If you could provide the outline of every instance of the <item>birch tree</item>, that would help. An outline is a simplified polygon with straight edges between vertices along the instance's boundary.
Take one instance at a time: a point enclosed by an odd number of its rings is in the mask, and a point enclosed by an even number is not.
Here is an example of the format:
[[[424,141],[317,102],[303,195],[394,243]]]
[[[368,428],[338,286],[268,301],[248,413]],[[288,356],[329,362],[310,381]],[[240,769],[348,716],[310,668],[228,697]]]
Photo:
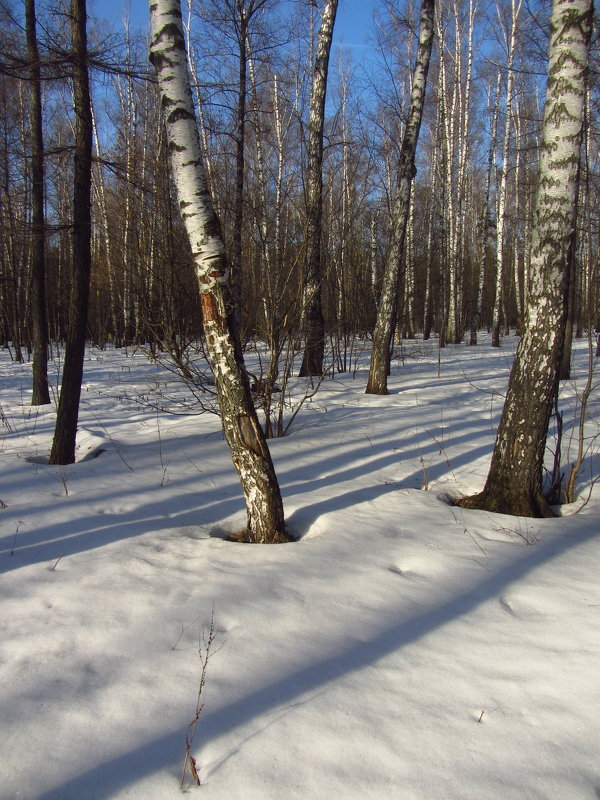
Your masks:
[[[245,494],[247,510],[246,538],[253,542],[281,542],[290,540],[285,530],[282,500],[270,454],[255,411],[245,370],[229,285],[229,269],[219,221],[215,213],[206,181],[187,67],[180,0],[149,0],[152,26],[151,59],[157,73],[168,141],[168,148],[179,207],[189,240],[201,299],[204,331],[209,362],[214,375],[224,433]]]
[[[506,219],[506,204],[509,168],[509,153],[511,134],[513,124],[512,109],[514,97],[514,65],[520,12],[522,5],[522,0],[512,0],[511,5],[510,34],[507,30],[505,35],[508,55],[507,66],[507,76],[505,110],[505,121],[502,151],[502,160],[499,177],[498,196],[496,267],[496,286],[492,328],[492,346],[499,347],[500,343],[501,312],[503,295],[505,227]],[[498,16],[501,23],[500,8],[498,8]]]
[[[491,214],[491,189],[495,158],[500,87],[501,83],[501,73],[499,69],[491,119],[490,140],[488,152],[488,160],[485,183],[485,189],[479,227],[479,246],[477,291],[474,312],[471,317],[470,336],[470,345],[476,346],[478,329],[481,323],[483,294],[488,252],[491,246],[493,222]],[[491,86],[490,88],[490,103],[491,101]]]
[[[543,492],[543,462],[550,415],[557,391],[566,317],[566,292],[570,253],[573,236],[589,45],[592,23],[592,0],[553,0],[548,75],[535,209],[529,293],[522,334],[513,366],[486,485],[480,494],[458,501],[461,506],[524,516],[544,517],[554,515]]]
[[[389,354],[393,331],[399,274],[410,207],[411,186],[415,175],[415,156],[422,116],[433,37],[435,0],[422,0],[418,49],[414,67],[410,106],[401,148],[398,167],[398,182],[394,202],[392,228],[392,241],[386,264],[372,347],[370,370],[366,393],[387,394],[387,378],[389,363]]]
[[[305,348],[299,376],[317,376],[323,373],[324,343],[324,324],[321,302],[321,288],[323,273],[321,258],[321,244],[323,205],[323,179],[322,174],[324,114],[329,60],[338,0],[326,0],[318,35],[310,103],[307,178],[306,260],[304,286],[304,310]]]

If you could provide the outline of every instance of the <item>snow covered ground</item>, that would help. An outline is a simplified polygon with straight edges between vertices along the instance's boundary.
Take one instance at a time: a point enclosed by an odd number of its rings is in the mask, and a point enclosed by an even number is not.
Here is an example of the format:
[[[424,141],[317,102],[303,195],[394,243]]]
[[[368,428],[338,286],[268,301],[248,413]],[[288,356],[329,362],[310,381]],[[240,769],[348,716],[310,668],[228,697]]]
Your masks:
[[[519,798],[569,800],[600,797],[600,484],[578,514],[592,477],[600,471],[600,454],[585,462],[578,488],[582,499],[553,520],[528,520],[456,509],[446,499],[483,488],[515,340],[506,340],[501,348],[456,346],[439,352],[433,343],[405,342],[404,361],[395,364],[388,397],[365,396],[366,358],[354,375],[335,375],[299,413],[287,438],[270,442],[295,543],[272,546],[231,543],[223,536],[244,526],[244,501],[215,416],[156,412],[173,385],[173,376],[138,352],[88,350],[81,407],[78,463],[64,468],[45,464],[53,429],[53,407],[30,409],[30,365],[14,364],[3,351],[0,362],[0,498],[8,507],[0,512],[0,797],[4,800],[166,799],[179,797],[187,727],[194,717],[202,665],[198,650],[214,616],[214,637],[202,698],[205,702],[190,746],[203,785],[185,789],[207,800],[438,799]],[[562,387],[566,428],[570,426],[585,371],[586,345],[578,342],[575,380]],[[589,413],[588,434],[598,434],[600,415],[597,395]]]

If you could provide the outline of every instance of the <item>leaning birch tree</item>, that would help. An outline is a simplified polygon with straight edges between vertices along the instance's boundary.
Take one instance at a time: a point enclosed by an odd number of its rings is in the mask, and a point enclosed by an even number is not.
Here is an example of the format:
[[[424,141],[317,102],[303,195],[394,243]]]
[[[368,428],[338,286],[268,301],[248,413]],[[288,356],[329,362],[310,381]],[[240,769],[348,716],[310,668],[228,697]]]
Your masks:
[[[482,493],[458,501],[458,505],[509,514],[533,517],[545,517],[554,515],[543,492],[543,462],[550,416],[557,391],[566,317],[566,293],[570,254],[573,239],[589,45],[593,11],[592,0],[553,0],[549,64],[533,232],[529,292],[523,329],[512,370],[487,481]]]
[[[375,394],[388,394],[387,379],[389,363],[389,354],[393,331],[398,288],[398,280],[410,207],[411,186],[416,172],[415,157],[422,116],[434,30],[434,18],[435,0],[422,0],[418,49],[414,67],[410,106],[399,157],[398,174],[398,183],[394,199],[392,239],[386,263],[373,341],[369,376],[366,393]]]
[[[152,30],[150,57],[157,74],[173,176],[180,212],[189,239],[200,294],[207,353],[215,381],[224,434],[245,495],[247,510],[246,540],[265,544],[290,540],[285,530],[282,500],[270,453],[253,404],[243,358],[230,290],[229,269],[219,221],[214,210],[205,175],[187,65],[180,0],[149,0]]]

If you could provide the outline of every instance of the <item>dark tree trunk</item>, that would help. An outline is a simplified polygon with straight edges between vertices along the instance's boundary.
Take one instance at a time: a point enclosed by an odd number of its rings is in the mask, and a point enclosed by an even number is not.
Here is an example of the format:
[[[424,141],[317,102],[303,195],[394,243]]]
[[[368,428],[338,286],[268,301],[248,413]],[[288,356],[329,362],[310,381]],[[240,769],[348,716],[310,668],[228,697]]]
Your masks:
[[[574,224],[568,258],[567,279],[567,315],[566,319],[563,351],[560,364],[559,375],[560,380],[568,380],[571,375],[572,343],[573,341],[576,301],[577,297],[577,283],[578,277],[577,262],[575,257],[577,236],[576,231],[576,226]],[[578,187],[579,185],[579,175],[578,173]]]
[[[41,96],[40,62],[36,32],[36,17],[35,0],[25,0],[26,32],[28,51],[31,100],[32,212],[31,310],[33,346],[32,385],[32,395],[31,406],[50,404],[47,369],[48,337],[45,280],[45,236],[44,213],[44,161]]]
[[[75,126],[74,190],[73,197],[73,254],[71,295],[62,382],[54,437],[50,458],[50,464],[66,464],[74,462],[77,424],[82,380],[87,324],[91,258],[91,177],[92,155],[92,120],[87,59],[86,0],[71,0],[71,24]]]

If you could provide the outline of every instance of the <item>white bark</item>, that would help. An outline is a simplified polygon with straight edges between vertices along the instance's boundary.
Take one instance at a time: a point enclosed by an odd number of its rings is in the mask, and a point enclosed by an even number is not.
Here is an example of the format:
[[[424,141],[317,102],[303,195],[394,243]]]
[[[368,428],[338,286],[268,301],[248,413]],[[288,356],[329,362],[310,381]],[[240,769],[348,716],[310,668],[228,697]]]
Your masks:
[[[306,260],[303,297],[303,310],[305,333],[305,350],[299,375],[304,376],[320,376],[323,371],[324,345],[324,324],[321,306],[321,285],[323,276],[321,244],[323,196],[322,166],[323,158],[323,136],[328,69],[333,33],[337,10],[338,0],[326,0],[318,33],[310,102],[307,178]]]
[[[507,67],[507,79],[505,109],[505,122],[498,193],[497,232],[496,271],[496,281],[495,300],[493,314],[493,329],[492,346],[500,346],[500,320],[503,288],[504,266],[504,235],[506,216],[506,200],[509,166],[509,152],[512,124],[513,126],[512,109],[514,86],[514,64],[519,17],[522,4],[522,0],[512,0],[511,11],[511,25],[510,32],[506,36],[508,52]],[[498,14],[500,18],[500,8]]]
[[[539,166],[539,177],[535,208],[529,296],[524,325],[510,379],[487,482],[482,495],[460,501],[462,505],[527,516],[548,516],[552,514],[543,493],[542,478],[543,460],[550,415],[557,391],[566,317],[566,282],[576,214],[576,201],[589,45],[592,22],[592,0],[553,0],[549,69]]]
[[[410,192],[415,173],[415,156],[421,123],[434,30],[434,0],[423,0],[421,11],[418,53],[415,61],[410,106],[400,154],[398,169],[398,187],[393,202],[392,241],[387,259],[373,342],[369,377],[366,392],[376,394],[387,394],[387,375],[389,363],[389,352],[393,330],[400,264],[403,254],[406,229],[410,206]]]
[[[477,330],[481,322],[483,294],[488,248],[492,227],[490,197],[492,180],[495,162],[497,127],[499,107],[499,99],[501,83],[501,73],[499,69],[492,114],[490,134],[490,144],[488,154],[488,163],[486,175],[486,185],[480,222],[479,241],[479,268],[478,283],[475,313],[472,318],[471,324],[470,345],[477,345]]]
[[[282,501],[269,451],[253,405],[242,357],[229,290],[229,271],[220,227],[207,186],[188,73],[180,4],[179,0],[150,0],[152,30],[151,57],[157,73],[166,128],[172,169],[180,211],[190,243],[201,298],[207,353],[215,379],[224,433],[245,494],[248,518],[246,536],[252,542],[286,541]]]

